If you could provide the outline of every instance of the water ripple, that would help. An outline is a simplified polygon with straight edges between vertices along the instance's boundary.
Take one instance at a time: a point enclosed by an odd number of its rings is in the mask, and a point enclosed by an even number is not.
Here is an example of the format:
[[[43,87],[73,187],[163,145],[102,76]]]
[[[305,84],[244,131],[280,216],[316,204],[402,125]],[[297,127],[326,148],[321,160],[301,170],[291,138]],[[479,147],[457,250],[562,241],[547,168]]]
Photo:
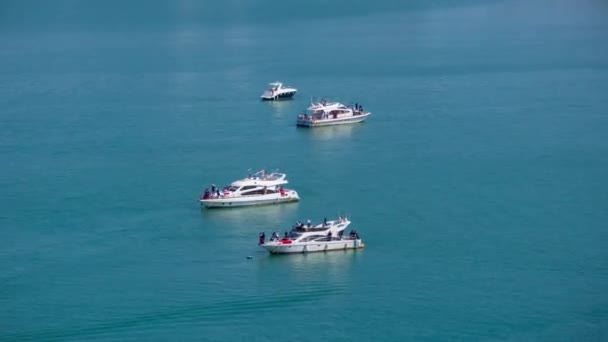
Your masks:
[[[307,287],[303,290],[292,291],[271,296],[262,297],[258,296],[244,297],[232,300],[215,302],[210,304],[201,304],[186,306],[176,309],[150,313],[123,319],[110,320],[98,324],[80,327],[76,326],[65,329],[42,329],[37,331],[0,335],[0,341],[29,340],[60,340],[68,338],[100,337],[101,335],[114,334],[140,330],[162,325],[174,325],[192,322],[205,325],[216,325],[222,322],[232,324],[244,315],[275,310],[279,308],[293,307],[303,303],[309,303],[313,301],[318,301],[328,296],[332,296],[343,292],[343,287],[331,286],[319,284],[318,287]]]

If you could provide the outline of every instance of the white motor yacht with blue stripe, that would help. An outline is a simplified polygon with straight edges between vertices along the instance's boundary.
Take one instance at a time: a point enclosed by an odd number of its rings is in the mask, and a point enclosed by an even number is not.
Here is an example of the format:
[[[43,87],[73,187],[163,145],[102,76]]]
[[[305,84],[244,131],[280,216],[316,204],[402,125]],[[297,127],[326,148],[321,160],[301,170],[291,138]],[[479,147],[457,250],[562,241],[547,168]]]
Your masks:
[[[284,188],[283,185],[287,184],[286,174],[277,172],[267,173],[264,169],[243,179],[233,182],[228,186],[221,188],[212,185],[206,189],[200,199],[201,205],[208,208],[221,208],[245,206],[274,204],[299,201],[298,193],[294,190]]]
[[[289,86],[284,85],[280,82],[277,81],[269,84],[269,88],[260,96],[263,101],[271,101],[275,100],[288,99],[293,97],[297,91],[297,89]]]

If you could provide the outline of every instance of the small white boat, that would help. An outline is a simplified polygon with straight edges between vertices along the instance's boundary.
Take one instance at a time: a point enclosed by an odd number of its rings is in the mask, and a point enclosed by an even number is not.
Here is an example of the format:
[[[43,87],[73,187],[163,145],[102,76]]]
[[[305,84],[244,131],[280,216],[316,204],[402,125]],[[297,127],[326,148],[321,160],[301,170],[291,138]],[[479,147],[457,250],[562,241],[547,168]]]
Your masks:
[[[274,100],[287,99],[293,97],[297,91],[297,89],[284,85],[280,82],[277,81],[269,84],[269,88],[260,96],[263,101],[270,101]]]
[[[245,206],[271,204],[299,201],[298,193],[294,190],[284,188],[283,185],[287,184],[286,174],[274,172],[268,174],[264,169],[243,179],[234,182],[222,189],[213,185],[206,189],[200,199],[201,205],[210,208],[219,208]]]
[[[267,250],[272,254],[302,253],[333,251],[338,250],[359,249],[365,246],[359,235],[356,231],[351,230],[348,236],[344,236],[344,230],[352,223],[346,218],[340,218],[331,221],[323,220],[325,222],[312,226],[309,219],[308,224],[297,223],[292,230],[288,232],[281,238],[277,232],[273,233],[270,240],[266,241],[264,232],[260,234],[259,245]]]
[[[358,104],[351,106],[347,106],[338,102],[328,102],[323,100],[319,102],[312,103],[305,113],[299,115],[297,121],[297,126],[312,127],[335,125],[363,122],[371,113],[364,111],[362,106]]]

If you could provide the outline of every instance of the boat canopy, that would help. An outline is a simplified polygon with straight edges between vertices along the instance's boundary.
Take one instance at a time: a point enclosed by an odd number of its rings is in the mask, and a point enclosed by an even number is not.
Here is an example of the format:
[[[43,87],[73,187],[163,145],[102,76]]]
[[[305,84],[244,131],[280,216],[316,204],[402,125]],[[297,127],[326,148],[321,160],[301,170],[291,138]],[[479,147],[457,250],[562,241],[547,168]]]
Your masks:
[[[307,109],[312,110],[323,110],[327,111],[340,108],[344,109],[348,108],[346,106],[338,102],[327,102],[323,103],[311,103],[310,107]]]

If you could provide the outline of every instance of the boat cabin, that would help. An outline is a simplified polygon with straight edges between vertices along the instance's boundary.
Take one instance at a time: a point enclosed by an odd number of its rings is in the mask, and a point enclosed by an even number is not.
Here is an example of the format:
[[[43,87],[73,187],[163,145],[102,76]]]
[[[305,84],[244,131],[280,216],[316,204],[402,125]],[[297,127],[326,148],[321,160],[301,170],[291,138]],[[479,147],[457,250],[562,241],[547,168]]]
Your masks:
[[[300,116],[301,119],[311,119],[316,120],[335,119],[353,115],[353,110],[345,105],[338,103],[331,103],[327,104],[315,104],[308,108],[311,114],[305,113]]]

